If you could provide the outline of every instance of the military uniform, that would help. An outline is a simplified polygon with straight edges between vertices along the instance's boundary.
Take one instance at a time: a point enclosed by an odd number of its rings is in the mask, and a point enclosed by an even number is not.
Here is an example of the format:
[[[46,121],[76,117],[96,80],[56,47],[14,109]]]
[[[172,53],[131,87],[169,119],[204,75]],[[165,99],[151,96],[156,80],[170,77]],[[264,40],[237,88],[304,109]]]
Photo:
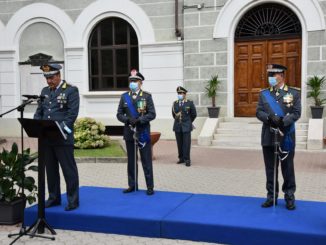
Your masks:
[[[195,106],[193,101],[185,99],[186,100],[177,100],[173,103],[172,108],[172,115],[174,119],[173,132],[174,130],[178,148],[178,156],[179,160],[178,163],[182,163],[185,162],[187,166],[190,166],[191,161],[190,157],[191,137],[191,132],[193,129],[193,124],[192,124],[195,119],[197,115]],[[183,91],[183,93],[188,92],[183,88],[178,86],[177,91]]]
[[[67,140],[52,140],[46,139],[43,146],[45,159],[49,195],[49,199],[46,203],[46,207],[57,205],[61,203],[60,179],[59,170],[59,162],[66,182],[67,190],[68,207],[73,209],[79,206],[79,180],[77,166],[74,157],[74,132],[73,134],[74,123],[78,115],[79,109],[79,95],[78,88],[67,83],[66,81],[62,80],[60,85],[56,90],[51,90],[49,86],[42,89],[41,95],[45,96],[45,99],[39,102],[38,107],[34,115],[35,119],[51,120],[58,121],[63,131],[67,133]]]
[[[280,119],[283,121],[279,129],[284,133],[289,132],[289,136],[293,143],[293,147],[289,152],[287,157],[281,161],[281,168],[284,181],[282,188],[282,190],[285,194],[285,199],[288,203],[295,200],[294,194],[296,190],[294,167],[293,161],[295,153],[295,130],[289,131],[289,129],[300,118],[301,112],[300,90],[284,85],[283,87],[277,90],[272,87],[261,91],[258,104],[257,106],[256,115],[259,120],[263,122],[261,137],[261,143],[263,150],[263,154],[264,158],[266,175],[267,179],[266,183],[267,195],[267,203],[271,204],[269,201],[273,199],[274,169],[274,134],[271,130],[271,122],[270,117],[275,116],[275,112],[272,109],[265,94],[270,95],[280,106],[284,113],[284,117]],[[277,180],[276,187],[276,191],[275,196],[278,197],[279,188]],[[285,138],[280,136],[281,147]],[[278,170],[279,158],[276,165]],[[264,207],[270,206],[269,204]]]
[[[155,109],[151,94],[145,91],[139,90],[134,96],[132,92],[127,92],[122,94],[119,105],[117,113],[117,119],[125,124],[124,127],[124,139],[126,143],[127,152],[128,158],[128,166],[127,166],[129,190],[138,189],[138,186],[135,186],[136,180],[136,176],[138,176],[138,165],[137,168],[137,173],[135,173],[135,162],[134,155],[135,157],[134,141],[133,137],[134,133],[131,129],[130,119],[133,117],[131,111],[129,110],[125,95],[129,97],[134,107],[138,108],[139,103],[146,103],[146,108],[142,115],[141,112],[137,121],[136,128],[139,136],[142,132],[147,131],[145,132],[150,133],[150,121],[154,120],[156,116]],[[144,172],[147,188],[152,190],[154,187],[153,174],[151,144],[149,140],[144,147],[139,147],[139,149],[142,165]]]

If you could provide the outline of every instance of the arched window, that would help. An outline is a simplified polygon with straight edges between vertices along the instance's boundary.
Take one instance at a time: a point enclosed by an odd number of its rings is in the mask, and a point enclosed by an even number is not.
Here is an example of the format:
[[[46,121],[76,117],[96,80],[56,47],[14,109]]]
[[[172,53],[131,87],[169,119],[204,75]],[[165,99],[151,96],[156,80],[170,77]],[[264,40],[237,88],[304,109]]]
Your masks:
[[[301,37],[301,25],[299,20],[295,13],[286,7],[282,5],[276,4],[262,4],[252,9],[247,13],[243,16],[238,25],[235,34],[235,40],[244,39],[276,39],[289,37]]]
[[[138,55],[138,40],[134,28],[127,22],[120,18],[113,17],[111,18],[107,18],[96,25],[90,36],[88,47],[89,57],[89,85],[90,91],[107,91],[126,90],[128,87],[128,75],[131,69],[134,68],[138,69],[139,62]]]

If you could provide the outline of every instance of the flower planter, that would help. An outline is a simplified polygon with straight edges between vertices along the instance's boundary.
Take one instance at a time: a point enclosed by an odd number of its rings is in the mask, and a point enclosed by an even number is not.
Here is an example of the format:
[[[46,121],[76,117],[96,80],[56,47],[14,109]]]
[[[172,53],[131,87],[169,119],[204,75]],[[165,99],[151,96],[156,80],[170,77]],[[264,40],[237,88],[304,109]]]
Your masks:
[[[25,202],[23,198],[20,198],[10,203],[4,202],[0,202],[0,224],[3,225],[12,225],[17,223],[22,222],[23,214],[25,206]]]
[[[220,107],[208,107],[208,112],[209,118],[218,118],[220,110]]]
[[[159,132],[151,132],[150,134],[151,140],[152,154],[152,158],[154,161],[155,157],[153,153],[153,148],[154,144],[158,141],[161,135],[161,133]]]
[[[321,119],[323,114],[323,111],[324,107],[322,106],[311,106],[311,110],[312,118],[317,119]]]

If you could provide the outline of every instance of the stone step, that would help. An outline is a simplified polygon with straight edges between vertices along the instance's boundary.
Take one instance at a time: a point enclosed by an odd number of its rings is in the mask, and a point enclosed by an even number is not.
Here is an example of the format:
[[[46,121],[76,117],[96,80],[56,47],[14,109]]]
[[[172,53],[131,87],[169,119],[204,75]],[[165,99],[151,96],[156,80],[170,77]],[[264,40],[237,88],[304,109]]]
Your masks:
[[[238,117],[230,118],[224,117],[226,118],[221,118],[221,121],[226,122],[257,122],[261,123],[262,122],[255,117]],[[301,118],[295,123],[308,123],[308,120],[306,119],[301,119]]]
[[[218,128],[231,129],[241,129],[256,130],[261,129],[262,125],[261,123],[248,123],[230,122],[221,122],[220,124],[219,122]]]
[[[257,129],[259,130],[250,129],[250,130],[246,128],[247,129],[237,129],[221,128],[217,128],[216,133],[218,135],[228,135],[232,134],[236,135],[249,136],[255,135],[255,136],[259,135],[260,137],[261,133],[261,128]],[[307,136],[308,132],[307,130],[296,130],[296,135],[299,136]]]
[[[217,148],[236,149],[234,148],[245,149],[260,149],[262,148],[260,143],[258,143],[242,142],[237,144],[233,144],[230,142],[220,142],[213,140],[212,143],[212,147]],[[306,150],[307,148],[307,143],[303,142],[296,142],[296,150]]]
[[[218,128],[225,128],[234,129],[249,130],[253,129],[254,130],[261,129],[262,125],[263,124],[259,122],[255,123],[254,122],[250,123],[232,122],[220,122],[218,126]],[[298,123],[295,125],[296,129],[303,130],[308,130],[308,123]]]
[[[229,142],[227,141],[234,142],[248,142],[250,143],[255,142],[259,142],[260,144],[261,136],[259,135],[253,135],[249,137],[245,135],[224,134],[215,134],[214,136],[214,140],[225,142]],[[303,136],[297,135],[296,138],[296,142],[307,142],[307,136]]]
[[[296,149],[307,149],[307,142],[296,142]]]
[[[256,123],[262,123],[255,117],[236,117],[234,118],[223,118],[223,120],[221,121],[226,122],[234,122],[249,123],[253,122]]]

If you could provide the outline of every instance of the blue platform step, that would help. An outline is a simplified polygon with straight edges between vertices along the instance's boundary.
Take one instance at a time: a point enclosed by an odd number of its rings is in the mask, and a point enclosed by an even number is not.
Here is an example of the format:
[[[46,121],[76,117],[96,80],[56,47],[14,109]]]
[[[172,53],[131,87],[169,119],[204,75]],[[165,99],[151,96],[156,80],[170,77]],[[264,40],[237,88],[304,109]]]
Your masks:
[[[227,244],[302,244],[326,245],[326,202],[297,201],[298,210],[292,211],[286,210],[284,201],[279,199],[279,204],[275,209],[271,208],[265,209],[261,208],[262,198],[213,195],[170,192],[156,191],[155,196],[147,196],[144,190],[135,193],[123,194],[121,189],[97,187],[80,187],[80,207],[76,210],[68,212],[64,211],[65,202],[60,206],[46,209],[46,219],[53,228],[62,229],[132,235],[150,237],[157,237],[198,241],[215,242]],[[26,209],[25,223],[30,226],[37,218],[37,205]],[[61,200],[67,200],[64,195]]]

